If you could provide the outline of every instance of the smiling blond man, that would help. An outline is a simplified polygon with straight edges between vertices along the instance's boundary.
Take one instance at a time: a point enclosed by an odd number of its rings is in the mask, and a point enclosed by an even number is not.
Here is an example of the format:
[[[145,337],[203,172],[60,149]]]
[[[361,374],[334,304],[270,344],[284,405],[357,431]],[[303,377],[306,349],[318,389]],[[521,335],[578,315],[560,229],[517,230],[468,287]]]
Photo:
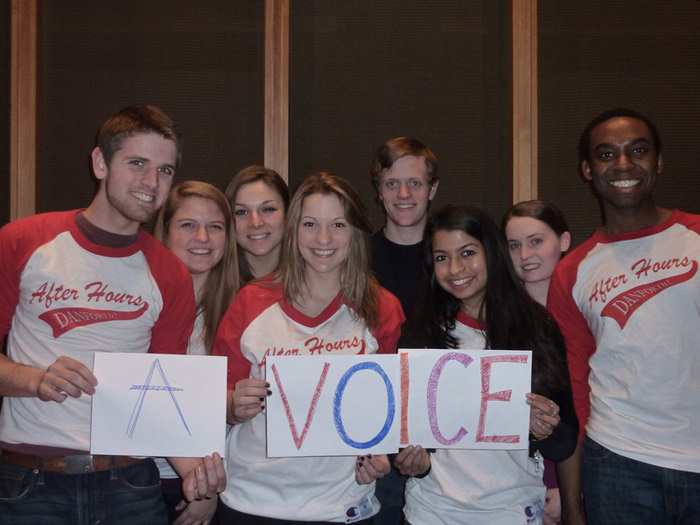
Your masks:
[[[370,170],[373,185],[377,193],[377,201],[382,205],[385,216],[385,225],[372,236],[372,269],[380,284],[398,298],[407,317],[410,313],[421,272],[421,253],[423,242],[423,235],[430,203],[436,194],[439,183],[436,155],[417,139],[409,137],[396,137],[386,141],[378,148],[372,161]],[[405,479],[393,467],[391,473],[377,481],[376,494],[382,506],[380,512],[373,517],[373,523],[380,525],[403,523],[402,511],[403,507]],[[399,343],[399,347],[413,346],[404,333]]]

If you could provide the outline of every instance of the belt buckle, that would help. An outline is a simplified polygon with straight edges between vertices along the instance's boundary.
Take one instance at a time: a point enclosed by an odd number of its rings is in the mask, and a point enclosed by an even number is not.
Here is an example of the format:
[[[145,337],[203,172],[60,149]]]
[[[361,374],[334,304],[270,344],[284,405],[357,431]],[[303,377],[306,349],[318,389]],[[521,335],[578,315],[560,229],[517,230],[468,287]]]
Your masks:
[[[65,457],[66,474],[85,474],[94,472],[93,461],[93,456],[89,454],[78,454],[74,455],[69,455]]]

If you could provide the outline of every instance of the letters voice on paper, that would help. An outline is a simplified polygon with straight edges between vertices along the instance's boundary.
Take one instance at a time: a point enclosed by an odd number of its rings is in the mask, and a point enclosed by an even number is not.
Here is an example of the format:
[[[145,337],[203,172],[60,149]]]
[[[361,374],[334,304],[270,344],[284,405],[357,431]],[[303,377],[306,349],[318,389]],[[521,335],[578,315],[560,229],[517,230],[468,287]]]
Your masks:
[[[266,378],[273,393],[266,401],[268,457],[349,455],[395,453],[403,446],[412,444],[430,448],[491,449],[523,449],[528,447],[529,409],[525,395],[531,388],[531,351],[403,349],[396,355],[310,356],[268,356],[266,362]]]

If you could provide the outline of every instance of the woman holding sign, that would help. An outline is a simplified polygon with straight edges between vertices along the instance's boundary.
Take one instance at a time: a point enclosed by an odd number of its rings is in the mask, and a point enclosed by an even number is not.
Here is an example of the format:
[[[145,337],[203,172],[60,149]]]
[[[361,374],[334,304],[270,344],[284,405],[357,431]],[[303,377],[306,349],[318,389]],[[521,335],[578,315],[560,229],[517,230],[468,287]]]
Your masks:
[[[407,484],[405,514],[407,521],[414,525],[466,523],[493,524],[541,524],[545,494],[542,478],[542,454],[556,460],[566,459],[574,450],[578,425],[574,411],[562,338],[555,323],[548,318],[544,309],[530,298],[515,274],[503,237],[491,219],[479,210],[463,206],[448,206],[438,211],[430,220],[426,228],[424,262],[429,280],[421,336],[425,346],[433,348],[532,350],[532,392],[526,396],[530,407],[530,450],[469,450],[441,449],[429,455],[420,447],[408,447],[396,456],[397,467],[407,475],[428,474],[422,477],[410,479]]]
[[[304,180],[291,200],[283,243],[280,267],[267,282],[253,282],[242,289],[225,315],[215,341],[214,354],[228,356],[229,375],[228,422],[233,424],[226,454],[228,482],[219,510],[219,518],[225,523],[249,524],[288,523],[366,523],[378,510],[373,481],[390,470],[386,456],[271,458],[266,455],[266,424],[264,411],[266,396],[282,394],[271,391],[271,382],[264,377],[266,356],[285,352],[291,355],[314,355],[313,341],[324,341],[324,353],[330,348],[333,354],[394,353],[404,317],[398,300],[379,286],[369,271],[369,235],[371,230],[367,211],[356,192],[346,180],[328,173],[316,173]]]
[[[238,287],[238,268],[232,215],[227,199],[216,187],[202,181],[185,181],[173,188],[158,215],[154,231],[155,237],[169,248],[185,265],[192,276],[197,312],[194,328],[189,340],[188,354],[203,355],[210,354],[216,330]],[[161,473],[161,483],[170,521],[174,524],[196,522],[206,523],[214,515],[217,499],[195,501],[188,504],[184,498],[177,475],[165,458],[155,458]]]

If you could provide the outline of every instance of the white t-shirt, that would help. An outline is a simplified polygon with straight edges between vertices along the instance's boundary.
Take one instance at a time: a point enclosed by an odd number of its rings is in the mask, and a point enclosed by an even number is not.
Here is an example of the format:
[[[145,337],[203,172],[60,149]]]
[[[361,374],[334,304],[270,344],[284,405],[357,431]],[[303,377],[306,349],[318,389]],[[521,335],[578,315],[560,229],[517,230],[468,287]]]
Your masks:
[[[311,319],[284,301],[281,286],[249,284],[240,291],[221,322],[214,346],[213,354],[229,356],[229,389],[233,389],[237,381],[250,377],[263,379],[266,355],[368,354],[396,352],[400,329],[404,316],[398,300],[386,290],[380,289],[380,326],[373,331],[337,296],[319,316]],[[379,506],[374,494],[374,483],[360,486],[355,480],[356,457],[314,457],[270,458],[266,457],[266,416],[262,413],[247,422],[234,425],[227,438],[227,486],[220,498],[226,505],[244,513],[280,519],[348,523],[370,517],[378,511]]]
[[[604,235],[599,231],[562,260],[555,270],[550,287],[548,307],[556,319],[565,338],[574,397],[581,428],[594,440],[617,454],[652,465],[691,472],[700,472],[700,275],[697,270],[700,259],[700,216],[675,211],[668,220],[657,226],[615,235]]]
[[[133,245],[122,248],[113,248],[92,244],[77,228],[75,211],[35,215],[10,223],[0,231],[0,338],[6,334],[8,357],[15,362],[46,369],[60,356],[72,357],[92,370],[94,352],[185,353],[195,314],[191,277],[182,263],[160,243],[142,230]],[[24,444],[83,451],[90,451],[91,396],[84,395],[78,398],[68,397],[63,403],[45,402],[35,397],[9,397],[4,399],[0,421],[0,441],[10,444]]]
[[[529,457],[529,449],[521,450],[473,450],[439,449],[431,454],[431,470],[425,478],[411,478],[407,481],[405,515],[411,525],[446,525],[467,524],[490,525],[521,525],[541,524],[546,489],[542,481],[543,463]],[[461,349],[485,349],[485,337],[477,321],[459,312],[453,334],[459,339]]]

